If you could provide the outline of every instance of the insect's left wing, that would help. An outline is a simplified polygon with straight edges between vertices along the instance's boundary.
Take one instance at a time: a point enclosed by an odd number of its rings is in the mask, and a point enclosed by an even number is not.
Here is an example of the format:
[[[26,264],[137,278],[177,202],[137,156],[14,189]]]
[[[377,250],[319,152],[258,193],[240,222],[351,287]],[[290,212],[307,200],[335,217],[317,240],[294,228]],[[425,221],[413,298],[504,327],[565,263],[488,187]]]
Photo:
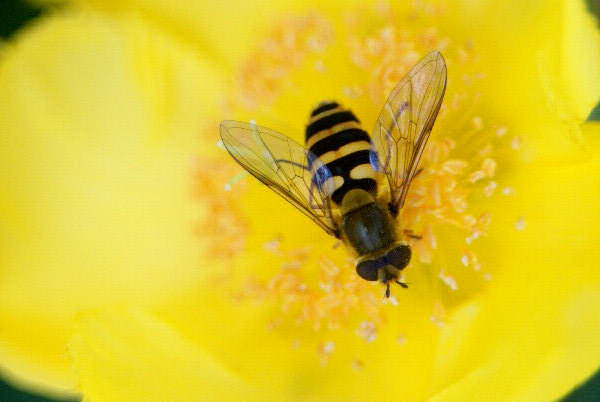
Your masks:
[[[372,143],[371,163],[376,170],[385,172],[389,183],[391,195],[390,209],[394,215],[402,208],[410,183],[415,174],[419,160],[429,136],[441,105],[446,87],[446,66],[443,56],[436,50],[427,55],[412,68],[400,81],[389,96],[374,127],[371,139]]]
[[[275,191],[309,217],[329,234],[338,237],[339,233],[330,209],[329,195],[333,190],[332,175],[325,165],[313,154],[290,138],[273,130],[252,124],[235,121],[223,121],[220,126],[220,131],[223,144],[232,157],[250,173],[263,183]]]

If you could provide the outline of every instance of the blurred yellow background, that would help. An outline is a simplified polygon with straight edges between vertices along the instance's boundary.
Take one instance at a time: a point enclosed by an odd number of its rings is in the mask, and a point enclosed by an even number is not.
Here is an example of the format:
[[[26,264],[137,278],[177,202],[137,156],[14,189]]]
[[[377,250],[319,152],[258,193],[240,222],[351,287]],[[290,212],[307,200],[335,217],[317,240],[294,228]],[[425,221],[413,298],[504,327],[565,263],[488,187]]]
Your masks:
[[[3,41],[0,50],[0,207],[0,374],[10,385],[34,393],[28,396],[4,385],[0,390],[2,400],[39,400],[32,396],[95,400],[533,400],[598,398],[600,350],[599,224],[600,178],[600,56],[599,5],[592,1],[417,1],[408,3],[287,1],[276,2],[105,1],[91,0],[21,2],[10,0],[0,6]],[[414,184],[402,220],[425,234],[406,273],[411,289],[396,292],[393,302],[381,302],[381,290],[357,279],[346,251],[290,206],[250,177],[234,182],[242,171],[217,144],[219,120],[254,120],[300,140],[311,106],[332,97],[352,108],[369,131],[390,88],[421,57],[435,48],[443,52],[448,62],[448,91],[423,162],[428,172]]]

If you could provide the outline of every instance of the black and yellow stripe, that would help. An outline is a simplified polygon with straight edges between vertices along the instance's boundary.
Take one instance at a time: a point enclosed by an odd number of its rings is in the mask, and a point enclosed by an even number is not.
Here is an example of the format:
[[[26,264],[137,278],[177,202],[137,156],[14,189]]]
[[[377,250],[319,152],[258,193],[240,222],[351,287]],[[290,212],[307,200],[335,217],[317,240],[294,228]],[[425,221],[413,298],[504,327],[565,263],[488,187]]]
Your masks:
[[[306,145],[327,167],[333,176],[333,191],[331,198],[335,204],[340,205],[346,193],[353,189],[362,189],[376,195],[377,191],[377,185],[375,173],[370,164],[370,137],[361,127],[359,121],[351,111],[344,108],[336,102],[322,102],[312,112],[306,130]]]

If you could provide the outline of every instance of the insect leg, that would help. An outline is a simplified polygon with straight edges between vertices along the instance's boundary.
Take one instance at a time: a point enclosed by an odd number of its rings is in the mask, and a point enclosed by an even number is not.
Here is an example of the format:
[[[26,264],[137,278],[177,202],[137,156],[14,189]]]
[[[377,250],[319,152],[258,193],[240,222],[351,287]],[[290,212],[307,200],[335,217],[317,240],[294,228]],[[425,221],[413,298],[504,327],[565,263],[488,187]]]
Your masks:
[[[414,239],[421,240],[422,238],[422,236],[420,235],[415,235],[413,231],[414,230],[408,229],[404,229],[403,232],[406,236]]]
[[[422,166],[421,168],[417,169],[412,177],[413,177],[413,179],[419,175],[424,169]]]

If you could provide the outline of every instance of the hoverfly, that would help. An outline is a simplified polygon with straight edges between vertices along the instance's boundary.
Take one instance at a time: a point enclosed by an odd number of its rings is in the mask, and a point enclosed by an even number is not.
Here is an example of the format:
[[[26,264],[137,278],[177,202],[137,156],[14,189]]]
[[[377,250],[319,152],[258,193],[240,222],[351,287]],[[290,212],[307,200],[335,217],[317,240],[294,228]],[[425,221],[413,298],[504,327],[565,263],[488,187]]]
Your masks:
[[[357,253],[356,270],[359,276],[368,281],[379,281],[386,286],[385,295],[389,297],[391,280],[406,289],[407,285],[399,280],[399,274],[411,260],[411,247],[396,234],[398,213],[403,206],[411,181],[417,173],[418,164],[444,97],[446,82],[446,66],[442,54],[434,50],[416,64],[398,83],[386,100],[370,137],[361,127],[359,121],[352,112],[333,101],[320,102],[312,111],[306,129],[306,147],[286,136],[264,127],[236,121],[223,121],[220,126],[222,143],[234,159],[250,173],[295,206],[329,234],[342,240]],[[387,178],[389,191],[378,192],[378,180],[384,173]]]

